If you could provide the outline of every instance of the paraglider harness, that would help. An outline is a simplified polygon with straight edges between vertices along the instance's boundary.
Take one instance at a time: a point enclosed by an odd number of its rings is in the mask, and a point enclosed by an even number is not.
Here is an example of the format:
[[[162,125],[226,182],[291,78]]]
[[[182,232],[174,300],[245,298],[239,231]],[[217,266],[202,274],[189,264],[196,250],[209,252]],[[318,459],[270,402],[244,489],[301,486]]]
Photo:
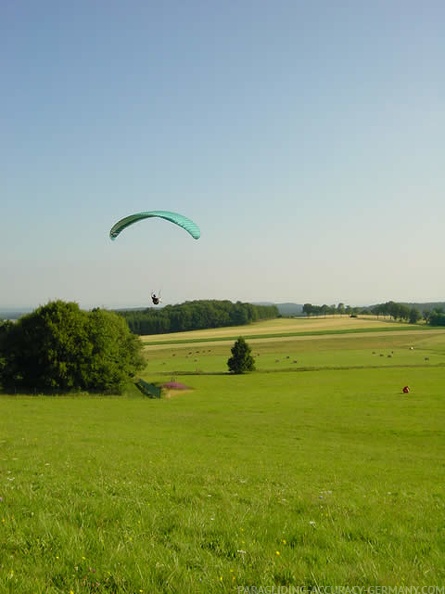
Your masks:
[[[151,298],[154,305],[159,305],[160,301],[160,296],[157,296],[153,291],[151,294]]]

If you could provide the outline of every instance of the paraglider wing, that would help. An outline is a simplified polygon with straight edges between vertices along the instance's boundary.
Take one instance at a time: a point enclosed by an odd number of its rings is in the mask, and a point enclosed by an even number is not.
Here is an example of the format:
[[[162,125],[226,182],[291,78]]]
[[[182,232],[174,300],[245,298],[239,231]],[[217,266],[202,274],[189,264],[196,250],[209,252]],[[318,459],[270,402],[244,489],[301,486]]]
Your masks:
[[[164,219],[181,227],[187,231],[194,239],[198,239],[200,236],[200,229],[193,221],[183,215],[174,212],[166,211],[151,211],[147,212],[142,212],[130,215],[118,221],[110,230],[110,238],[113,240],[125,229],[135,223],[142,220],[155,217]]]

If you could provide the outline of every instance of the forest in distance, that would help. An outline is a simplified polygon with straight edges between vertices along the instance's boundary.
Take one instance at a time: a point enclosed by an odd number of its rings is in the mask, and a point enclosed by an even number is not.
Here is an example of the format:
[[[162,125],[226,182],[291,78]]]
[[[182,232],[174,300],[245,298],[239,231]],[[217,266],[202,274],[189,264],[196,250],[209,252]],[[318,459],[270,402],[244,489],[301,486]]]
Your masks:
[[[257,321],[277,318],[280,314],[276,305],[262,305],[238,302],[211,300],[189,301],[178,305],[170,305],[160,308],[147,308],[143,310],[121,310],[117,312],[125,318],[132,333],[140,335],[160,334],[203,329],[245,325]]]
[[[295,304],[296,311],[292,310],[291,304],[283,304],[287,307],[283,308],[278,304],[257,304],[237,302],[212,300],[198,300],[176,305],[170,305],[160,308],[149,308],[138,310],[122,310],[116,311],[125,318],[132,332],[139,335],[160,334],[213,328],[245,325],[257,321],[283,317],[342,315],[349,315],[354,317],[360,315],[375,315],[415,324],[421,320],[433,326],[445,326],[445,304],[430,304],[430,308],[423,306],[417,307],[413,305],[398,303],[391,301],[369,307],[353,307],[342,304],[328,306],[324,305],[319,306],[307,303],[301,306]]]
[[[423,320],[432,325],[445,325],[445,302],[433,302],[417,303],[388,301],[384,303],[366,306],[352,306],[339,303],[335,305],[304,303],[276,303],[266,302],[244,303],[239,301],[235,303],[228,300],[196,300],[178,304],[155,307],[112,308],[112,310],[121,315],[126,319],[132,331],[137,334],[155,334],[189,330],[248,324],[252,322],[277,317],[287,317],[339,315],[368,315],[385,316],[414,323]],[[16,320],[32,312],[33,308],[16,308],[0,308],[0,320]]]

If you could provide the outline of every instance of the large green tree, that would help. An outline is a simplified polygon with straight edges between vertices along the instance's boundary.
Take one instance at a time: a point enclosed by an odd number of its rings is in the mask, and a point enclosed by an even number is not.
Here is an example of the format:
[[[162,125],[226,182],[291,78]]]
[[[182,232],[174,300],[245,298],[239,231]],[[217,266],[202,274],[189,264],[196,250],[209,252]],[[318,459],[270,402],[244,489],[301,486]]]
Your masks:
[[[251,353],[251,349],[243,337],[239,337],[235,343],[231,350],[232,356],[228,359],[227,364],[230,372],[237,374],[242,374],[242,373],[255,370],[255,360]]]
[[[3,387],[10,390],[38,391],[45,393],[79,391],[120,393],[127,382],[144,364],[142,353],[142,344],[139,338],[131,333],[124,319],[115,313],[99,309],[88,312],[81,310],[77,304],[58,300],[50,303],[21,318],[4,331],[0,342],[1,380]]]

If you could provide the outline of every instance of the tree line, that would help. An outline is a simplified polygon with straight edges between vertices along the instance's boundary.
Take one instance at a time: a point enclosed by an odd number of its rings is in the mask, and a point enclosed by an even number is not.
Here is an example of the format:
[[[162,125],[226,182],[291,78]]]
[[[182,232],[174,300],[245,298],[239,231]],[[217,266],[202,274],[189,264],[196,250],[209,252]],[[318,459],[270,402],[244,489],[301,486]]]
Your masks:
[[[303,306],[303,313],[309,316],[341,315],[354,315],[370,313],[367,308],[353,307],[346,305],[342,303],[331,305],[324,304],[322,305],[316,305],[309,303],[305,303]]]
[[[168,305],[160,309],[150,308],[142,310],[121,310],[116,312],[125,319],[132,333],[139,335],[160,334],[212,328],[245,325],[260,320],[273,319],[279,316],[278,308],[274,305],[257,305],[238,301],[234,303],[228,300],[197,300],[175,305]]]
[[[405,321],[414,324],[423,319],[428,324],[432,326],[445,326],[445,313],[443,307],[439,306],[434,306],[431,310],[424,307],[421,310],[419,307],[407,304],[390,301],[376,305],[371,308],[371,313],[378,316],[388,316],[394,320]]]
[[[335,315],[348,315],[352,316],[363,315],[375,315],[378,317],[388,317],[394,320],[403,321],[414,324],[423,319],[428,324],[432,326],[445,326],[445,312],[443,307],[439,306],[434,306],[431,310],[425,309],[410,305],[393,301],[387,301],[387,302],[365,307],[353,307],[340,303],[337,305],[314,305],[306,302],[303,306],[303,312],[308,316]]]

